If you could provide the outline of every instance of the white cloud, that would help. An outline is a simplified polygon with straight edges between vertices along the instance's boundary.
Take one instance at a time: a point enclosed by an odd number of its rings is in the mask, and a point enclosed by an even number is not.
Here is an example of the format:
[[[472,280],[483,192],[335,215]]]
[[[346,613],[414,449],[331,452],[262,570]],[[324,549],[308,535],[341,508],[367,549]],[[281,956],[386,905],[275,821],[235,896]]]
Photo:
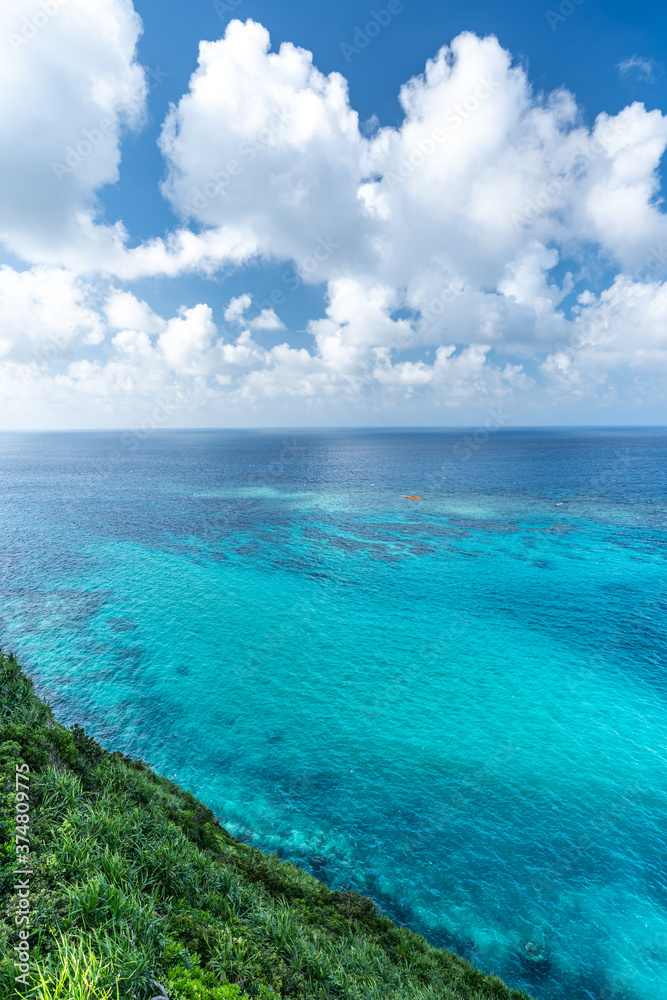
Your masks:
[[[588,392],[597,384],[607,383],[611,372],[615,371],[636,376],[666,375],[667,369],[667,283],[635,281],[621,274],[612,285],[598,296],[586,293],[581,296],[575,319],[570,328],[568,342],[547,357],[541,367],[544,374],[561,390],[573,389],[580,393]]]
[[[118,423],[117,413],[141,414],[157,396],[178,399],[179,414],[244,414],[247,422],[283,413],[430,413],[468,412],[481,401],[511,397],[548,405],[542,387],[576,398],[609,398],[616,372],[633,370],[637,386],[665,369],[667,225],[660,200],[659,165],[667,144],[667,117],[638,103],[586,126],[573,96],[564,90],[535,94],[523,68],[493,39],[462,33],[399,92],[404,118],[399,127],[361,129],[342,75],[320,73],[309,52],[286,43],[272,53],[267,29],[252,21],[232,21],[221,40],[202,43],[188,91],[168,113],[159,142],[168,168],[162,191],[183,222],[178,230],[133,247],[121,223],[111,229],[96,222],[95,195],[118,177],[123,130],[141,123],[146,83],[134,56],[141,25],[128,0],[102,0],[92,8],[82,0],[68,0],[25,45],[8,40],[21,28],[26,3],[12,0],[0,12],[4,57],[0,70],[0,136],[9,152],[0,166],[0,231],[4,244],[34,267],[23,271],[0,269],[0,385],[72,408]],[[196,273],[218,278],[222,270],[264,262],[292,263],[304,281],[325,288],[325,316],[308,322],[309,349],[286,342],[267,349],[253,340],[253,332],[286,330],[273,307],[255,307],[249,292],[231,299],[223,315],[234,335],[217,328],[210,305],[200,302],[170,316],[117,285],[148,277]],[[35,360],[35,349],[55,334],[68,339],[52,359]],[[62,172],[69,145],[81,162]],[[565,308],[574,286],[580,299],[571,316]],[[636,56],[620,72],[642,70]],[[650,260],[651,280],[637,273]]]
[[[581,213],[578,227],[580,239],[596,243],[610,256],[613,262],[630,271],[640,268],[656,243],[662,243],[667,237],[666,218],[660,207],[658,168],[667,143],[667,118],[658,111],[647,112],[642,104],[635,103],[612,118],[604,114],[598,116],[592,138],[604,151],[590,166],[586,183],[573,192],[575,199],[574,205]],[[574,231],[577,223],[573,220],[571,227]]]
[[[275,312],[274,308],[263,308],[256,317],[250,319],[249,324],[250,328],[256,330],[273,331],[286,329],[284,325]]]
[[[63,269],[40,267],[20,272],[3,265],[0,269],[0,359],[32,363],[38,367],[61,362],[72,355],[77,347],[99,344],[103,338],[103,323],[100,316],[87,302],[89,290],[71,273]]]
[[[252,305],[252,296],[246,293],[231,300],[225,312],[224,317],[227,322],[244,325],[250,329],[272,331],[285,329],[284,325],[277,315],[272,307],[266,307],[260,310],[255,316],[248,318],[246,314]]]
[[[169,321],[164,332],[160,334],[157,344],[170,367],[181,374],[188,375],[205,375],[210,373],[211,367],[209,354],[216,331],[210,307],[202,303],[190,309],[182,309],[179,316]]]
[[[313,66],[311,53],[285,42],[278,53],[271,53],[267,29],[253,21],[231,21],[222,40],[200,43],[199,68],[191,79],[189,91],[169,115],[162,130],[161,149],[171,168],[163,189],[178,214],[209,226],[237,228],[252,233],[262,254],[299,261],[313,252],[318,240],[334,232],[338,220],[357,217],[357,188],[362,172],[361,158],[363,142],[358,129],[358,116],[349,106],[346,80],[338,73],[323,75]]]
[[[245,293],[237,297],[232,298],[224,314],[225,321],[232,323],[244,323],[245,314],[252,304],[252,298],[250,294]]]
[[[96,194],[102,186],[118,180],[122,132],[141,123],[146,89],[143,70],[134,59],[141,23],[129,0],[66,0],[52,0],[49,12],[20,0],[5,0],[0,7],[0,144],[4,152],[0,164],[0,233],[5,244],[30,261],[58,261],[64,251],[78,247],[81,258],[95,211]],[[120,235],[110,231],[96,234],[108,242]]]
[[[626,76],[633,73],[646,81],[653,82],[657,72],[657,66],[654,60],[639,56],[635,54],[619,63],[618,68],[621,76]]]
[[[166,121],[161,142],[170,170],[163,189],[178,213],[218,230],[238,229],[263,256],[295,261],[305,280],[324,281],[365,273],[372,284],[382,280],[404,290],[411,308],[425,310],[437,287],[458,282],[497,293],[504,276],[535,241],[582,261],[592,252],[626,269],[641,266],[655,241],[667,238],[665,218],[657,202],[659,161],[667,143],[667,118],[636,103],[613,117],[601,114],[592,131],[583,126],[574,98],[563,89],[545,97],[533,93],[523,68],[515,66],[496,40],[463,33],[428,62],[424,75],[410,80],[400,92],[406,118],[400,128],[381,128],[370,140],[361,134],[356,113],[350,109],[345,82],[337,73],[326,77],[313,67],[311,54],[287,44],[272,54],[267,30],[255,23],[233,21],[221,41],[201,44],[199,66],[185,95]]]
[[[161,317],[155,314],[145,301],[140,301],[130,292],[113,291],[105,303],[104,309],[109,326],[119,330],[131,330],[145,334],[151,334],[160,333],[164,330],[165,322]]]

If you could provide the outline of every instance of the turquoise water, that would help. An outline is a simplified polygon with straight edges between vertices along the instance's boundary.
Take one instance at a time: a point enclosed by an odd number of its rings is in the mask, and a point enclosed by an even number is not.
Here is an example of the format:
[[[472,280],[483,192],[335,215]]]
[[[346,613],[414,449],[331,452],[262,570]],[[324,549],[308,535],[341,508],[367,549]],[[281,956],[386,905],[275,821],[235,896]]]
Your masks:
[[[205,800],[235,836],[294,860],[330,884],[357,887],[397,919],[541,998],[667,999],[667,807],[666,674],[667,432],[500,432],[461,449],[461,432],[308,432],[184,432],[125,439],[112,434],[0,435],[2,557],[0,639],[20,655],[64,722],[81,722],[105,744],[146,760]]]

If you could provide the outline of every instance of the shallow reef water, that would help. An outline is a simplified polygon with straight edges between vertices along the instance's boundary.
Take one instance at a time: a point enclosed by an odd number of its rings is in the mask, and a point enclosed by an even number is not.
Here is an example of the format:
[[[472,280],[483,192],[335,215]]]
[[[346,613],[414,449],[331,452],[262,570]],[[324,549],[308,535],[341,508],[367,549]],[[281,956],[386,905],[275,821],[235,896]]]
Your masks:
[[[647,429],[600,431],[497,431],[472,451],[461,449],[462,431],[162,432],[136,439],[110,433],[0,435],[1,643],[18,654],[63,722],[82,724],[105,745],[143,759],[202,798],[235,836],[294,861],[333,886],[349,885],[370,896],[394,918],[544,1000],[667,999],[667,715],[667,574],[667,432]]]

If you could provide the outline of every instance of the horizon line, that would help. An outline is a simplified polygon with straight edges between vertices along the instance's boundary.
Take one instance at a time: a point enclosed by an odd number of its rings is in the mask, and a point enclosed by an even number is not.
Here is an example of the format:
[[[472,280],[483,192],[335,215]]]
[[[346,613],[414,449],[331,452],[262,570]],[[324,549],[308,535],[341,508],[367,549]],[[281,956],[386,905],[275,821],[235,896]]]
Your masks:
[[[199,433],[297,431],[301,432],[342,431],[439,431],[450,432],[476,430],[486,426],[482,423],[470,424],[440,425],[433,424],[413,425],[306,425],[218,426],[144,428],[131,425],[107,428],[84,427],[78,428],[0,428],[0,435],[23,434],[96,434],[139,433],[148,437],[173,433]],[[509,424],[485,429],[493,436],[509,431],[621,431],[642,430],[667,431],[667,424]]]

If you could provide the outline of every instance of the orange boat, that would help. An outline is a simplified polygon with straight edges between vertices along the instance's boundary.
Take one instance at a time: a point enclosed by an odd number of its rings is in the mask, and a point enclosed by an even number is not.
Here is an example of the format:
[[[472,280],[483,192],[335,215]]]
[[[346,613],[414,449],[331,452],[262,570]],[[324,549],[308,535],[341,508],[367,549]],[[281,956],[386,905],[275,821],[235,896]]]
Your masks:
[[[403,495],[402,494],[403,498],[419,500],[422,500],[423,498],[419,496]]]

